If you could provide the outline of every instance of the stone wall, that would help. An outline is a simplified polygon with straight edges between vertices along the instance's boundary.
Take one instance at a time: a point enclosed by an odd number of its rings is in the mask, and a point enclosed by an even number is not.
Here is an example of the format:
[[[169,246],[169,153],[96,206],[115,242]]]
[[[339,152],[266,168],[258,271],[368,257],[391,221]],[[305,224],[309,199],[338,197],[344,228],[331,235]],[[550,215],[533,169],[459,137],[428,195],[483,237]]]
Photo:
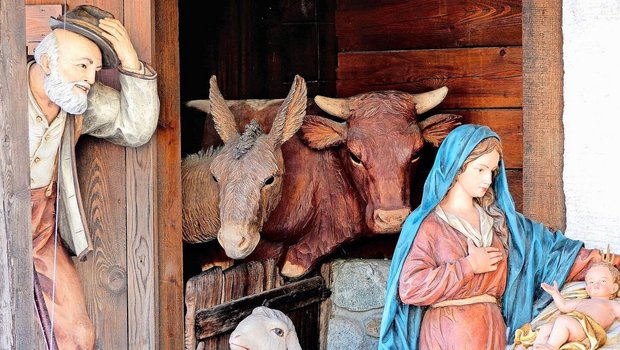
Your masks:
[[[367,260],[355,259],[353,260],[337,260],[332,263],[331,270],[332,275],[331,286],[332,294],[330,298],[331,305],[328,323],[327,350],[355,350],[378,349],[379,330],[386,291],[386,287],[390,264],[390,260]]]

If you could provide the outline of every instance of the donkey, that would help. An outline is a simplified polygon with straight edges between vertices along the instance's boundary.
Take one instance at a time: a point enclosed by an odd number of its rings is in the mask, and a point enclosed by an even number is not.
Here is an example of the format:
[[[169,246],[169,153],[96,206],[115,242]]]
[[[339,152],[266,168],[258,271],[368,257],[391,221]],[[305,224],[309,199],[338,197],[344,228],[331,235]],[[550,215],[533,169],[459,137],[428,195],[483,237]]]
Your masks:
[[[307,91],[304,79],[299,76],[295,77],[288,95],[280,107],[274,119],[268,134],[264,133],[259,124],[255,120],[248,124],[243,133],[239,135],[235,118],[218,88],[216,77],[210,78],[209,110],[213,116],[216,129],[225,145],[215,150],[211,149],[187,157],[182,163],[183,205],[183,239],[189,243],[198,243],[210,241],[217,237],[229,258],[238,259],[245,257],[238,252],[253,251],[259,241],[261,227],[281,199],[284,162],[281,148],[283,143],[292,137],[301,126],[305,114],[307,99]],[[223,237],[239,237],[239,240],[221,239]]]

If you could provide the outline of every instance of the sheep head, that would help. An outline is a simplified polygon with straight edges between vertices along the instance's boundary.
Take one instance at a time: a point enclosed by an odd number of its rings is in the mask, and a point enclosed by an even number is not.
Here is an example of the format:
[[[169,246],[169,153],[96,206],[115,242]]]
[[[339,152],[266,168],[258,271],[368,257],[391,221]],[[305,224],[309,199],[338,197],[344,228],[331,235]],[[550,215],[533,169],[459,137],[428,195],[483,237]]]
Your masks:
[[[280,311],[261,306],[254,309],[250,315],[243,319],[232,333],[229,340],[230,350],[301,350],[293,322],[285,314]]]

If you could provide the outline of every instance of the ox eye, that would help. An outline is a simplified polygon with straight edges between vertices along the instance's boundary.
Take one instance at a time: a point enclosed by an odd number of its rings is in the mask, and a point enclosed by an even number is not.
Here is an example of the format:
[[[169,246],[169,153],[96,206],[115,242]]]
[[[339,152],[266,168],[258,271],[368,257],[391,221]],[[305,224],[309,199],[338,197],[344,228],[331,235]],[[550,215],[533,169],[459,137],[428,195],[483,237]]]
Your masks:
[[[273,176],[271,176],[265,180],[264,183],[266,185],[270,185],[275,181],[275,177]]]
[[[283,337],[284,333],[284,331],[280,328],[274,328],[272,331],[279,337]]]
[[[361,159],[353,153],[351,152],[349,152],[349,154],[351,161],[358,165],[361,165],[362,163]]]
[[[212,178],[217,184],[218,182],[217,178],[213,175],[212,174]]]

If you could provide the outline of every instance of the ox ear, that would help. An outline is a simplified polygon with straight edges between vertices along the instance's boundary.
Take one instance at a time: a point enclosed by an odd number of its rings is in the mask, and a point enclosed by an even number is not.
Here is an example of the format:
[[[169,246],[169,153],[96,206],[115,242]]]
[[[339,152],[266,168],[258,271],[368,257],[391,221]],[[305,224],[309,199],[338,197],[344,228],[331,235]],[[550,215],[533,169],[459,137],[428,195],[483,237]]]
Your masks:
[[[191,107],[197,109],[208,114],[211,114],[211,103],[209,99],[201,99],[197,100],[191,100],[185,103],[189,107]]]
[[[209,93],[210,107],[210,112],[214,121],[215,129],[222,139],[224,143],[226,143],[233,139],[237,138],[239,135],[237,130],[235,118],[225,101],[218,87],[215,75],[210,78],[210,89]]]
[[[311,148],[319,150],[338,145],[343,143],[347,137],[347,127],[346,123],[341,123],[319,116],[313,115],[306,117],[301,127],[302,134],[301,137]]]
[[[422,132],[422,136],[426,142],[430,143],[436,147],[439,146],[448,134],[448,133],[461,124],[461,116],[452,114],[438,114],[427,118],[419,123],[419,127]]]
[[[305,81],[301,76],[296,75],[290,90],[286,98],[282,104],[272,125],[269,136],[275,147],[279,146],[290,138],[299,130],[306,112],[307,98],[307,90]]]

